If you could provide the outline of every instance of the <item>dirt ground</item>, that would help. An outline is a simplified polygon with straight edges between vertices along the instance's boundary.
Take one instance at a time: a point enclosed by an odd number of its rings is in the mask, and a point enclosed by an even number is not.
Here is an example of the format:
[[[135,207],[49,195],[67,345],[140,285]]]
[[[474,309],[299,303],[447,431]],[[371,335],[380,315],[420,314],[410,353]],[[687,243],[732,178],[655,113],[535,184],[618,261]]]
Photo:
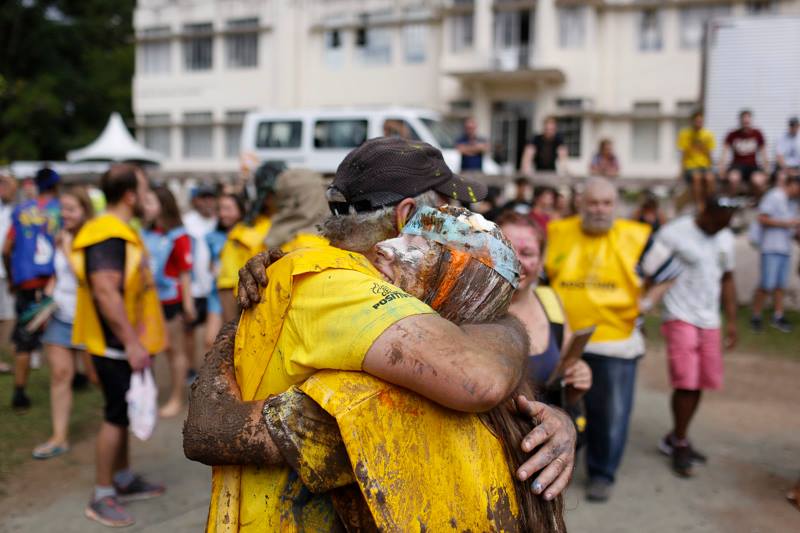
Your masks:
[[[800,513],[786,502],[783,494],[800,473],[800,360],[733,353],[726,358],[726,389],[705,398],[691,433],[697,447],[709,455],[709,465],[697,469],[696,477],[688,481],[671,475],[666,458],[657,453],[656,443],[669,427],[668,391],[663,351],[657,347],[642,361],[629,443],[612,499],[608,504],[589,504],[583,499],[584,467],[581,463],[566,499],[568,527],[571,532],[664,532],[787,533],[800,531]],[[10,480],[0,501],[0,532],[94,532],[106,529],[83,518],[83,509],[92,488],[92,439],[77,444],[68,456],[45,462],[30,462],[17,470],[17,476]],[[180,447],[180,420],[161,423],[151,441],[133,443],[134,465],[148,476],[168,484],[168,493],[161,499],[131,504],[130,509],[138,521],[129,531],[201,531],[204,524],[209,490],[210,472],[206,467],[185,460]]]

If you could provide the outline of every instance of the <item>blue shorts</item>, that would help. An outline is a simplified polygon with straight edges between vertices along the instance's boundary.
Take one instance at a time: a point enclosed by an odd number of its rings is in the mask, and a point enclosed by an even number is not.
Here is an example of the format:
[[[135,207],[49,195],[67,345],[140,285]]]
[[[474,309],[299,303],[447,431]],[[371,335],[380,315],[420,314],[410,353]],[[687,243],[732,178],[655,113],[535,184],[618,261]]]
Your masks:
[[[207,298],[207,313],[221,315],[222,313],[222,308],[221,303],[216,285],[212,289]]]
[[[785,289],[788,284],[788,276],[790,268],[790,256],[785,254],[775,253],[761,253],[761,272],[760,289],[767,291],[772,291],[778,289]]]
[[[73,345],[71,341],[72,333],[72,324],[59,319],[53,315],[49,320],[41,340],[42,344],[47,344],[59,346],[70,349],[84,349],[81,347]]]

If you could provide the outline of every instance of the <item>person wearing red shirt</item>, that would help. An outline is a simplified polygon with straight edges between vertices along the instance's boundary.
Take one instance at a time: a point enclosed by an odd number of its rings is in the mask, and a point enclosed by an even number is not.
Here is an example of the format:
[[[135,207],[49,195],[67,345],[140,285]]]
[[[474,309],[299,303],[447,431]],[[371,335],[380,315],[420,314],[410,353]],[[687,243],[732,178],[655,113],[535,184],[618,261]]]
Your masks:
[[[763,169],[767,165],[766,144],[762,132],[758,129],[752,127],[752,113],[748,110],[742,110],[739,116],[740,127],[728,133],[724,142],[719,171],[721,177],[726,177],[731,188],[731,193],[737,193],[742,183],[752,193],[762,193],[767,183],[767,176]]]
[[[185,381],[189,365],[189,360],[184,341],[184,331],[194,323],[196,316],[194,301],[191,291],[192,267],[192,242],[183,225],[176,201],[172,193],[165,187],[156,187],[144,201],[145,219],[153,228],[142,233],[151,257],[151,265],[167,325],[169,344],[166,352],[168,357],[171,375],[171,393],[168,400],[159,411],[159,415],[164,418],[176,416],[183,409],[185,394]]]

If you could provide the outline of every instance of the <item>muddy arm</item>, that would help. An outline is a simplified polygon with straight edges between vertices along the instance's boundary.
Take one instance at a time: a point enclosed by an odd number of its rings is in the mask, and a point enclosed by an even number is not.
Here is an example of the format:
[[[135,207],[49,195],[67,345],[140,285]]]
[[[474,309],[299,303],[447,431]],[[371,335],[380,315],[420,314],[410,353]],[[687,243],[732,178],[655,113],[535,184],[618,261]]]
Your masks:
[[[205,363],[190,391],[188,416],[183,429],[183,443],[185,456],[189,459],[213,466],[220,465],[270,465],[283,464],[283,457],[273,442],[263,422],[262,413],[264,401],[243,402],[236,382],[233,361],[237,321],[224,325],[206,358]]]
[[[326,492],[355,482],[351,465],[336,420],[308,396],[295,387],[266,401],[263,410],[264,421],[272,439],[291,468],[296,471],[306,487],[314,493]]]
[[[498,405],[510,396],[521,380],[528,352],[528,337],[524,328],[516,318],[509,316],[499,319],[493,323],[458,326],[435,314],[412,316],[399,320],[380,335],[367,352],[363,365],[364,371],[391,383],[405,387],[445,407],[464,412],[484,412]]]

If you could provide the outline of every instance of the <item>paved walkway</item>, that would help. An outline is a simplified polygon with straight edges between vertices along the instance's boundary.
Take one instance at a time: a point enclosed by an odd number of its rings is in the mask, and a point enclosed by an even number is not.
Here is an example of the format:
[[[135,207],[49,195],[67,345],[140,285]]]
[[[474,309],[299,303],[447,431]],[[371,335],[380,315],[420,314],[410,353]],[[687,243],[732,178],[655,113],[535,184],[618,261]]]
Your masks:
[[[712,457],[709,466],[699,469],[695,479],[683,480],[671,475],[666,460],[656,452],[655,443],[669,425],[663,353],[652,353],[642,362],[630,441],[613,498],[606,505],[588,504],[582,499],[583,467],[578,473],[566,501],[568,526],[571,532],[612,533],[670,533],[675,532],[764,533],[800,531],[800,513],[785,502],[782,495],[800,472],[800,419],[797,409],[800,404],[800,362],[783,359],[736,355],[727,357],[727,387],[724,393],[712,395],[704,403],[693,434],[698,446]],[[20,468],[0,499],[0,532],[29,532],[90,533],[108,530],[83,518],[83,510],[92,486],[92,440],[77,444],[70,455],[47,462],[32,462]],[[175,533],[201,531],[205,521],[211,471],[204,466],[187,461],[182,454],[180,440],[181,421],[161,422],[153,438],[145,443],[133,442],[134,463],[148,476],[168,484],[168,493],[160,499],[130,505],[138,523],[127,530]]]

